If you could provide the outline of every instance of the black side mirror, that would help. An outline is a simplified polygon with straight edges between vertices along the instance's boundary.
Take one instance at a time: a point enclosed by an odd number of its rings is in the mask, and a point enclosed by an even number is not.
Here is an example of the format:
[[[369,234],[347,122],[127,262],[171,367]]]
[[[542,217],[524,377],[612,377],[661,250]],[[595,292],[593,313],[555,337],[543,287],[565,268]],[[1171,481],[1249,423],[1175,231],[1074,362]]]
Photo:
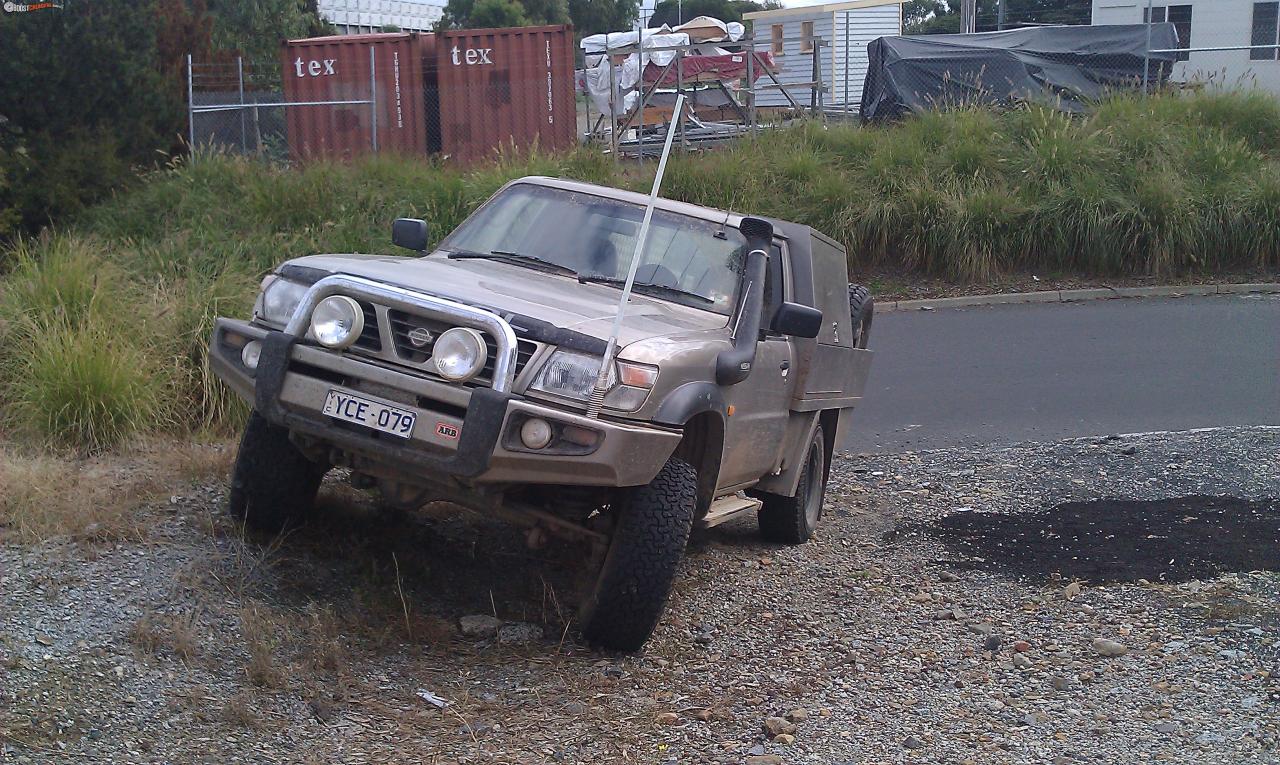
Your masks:
[[[816,338],[820,332],[823,318],[822,312],[818,309],[797,303],[784,301],[777,310],[772,322],[772,329],[783,335],[802,338]]]
[[[398,218],[392,223],[392,242],[397,246],[417,252],[424,252],[428,245],[428,228],[424,219]]]

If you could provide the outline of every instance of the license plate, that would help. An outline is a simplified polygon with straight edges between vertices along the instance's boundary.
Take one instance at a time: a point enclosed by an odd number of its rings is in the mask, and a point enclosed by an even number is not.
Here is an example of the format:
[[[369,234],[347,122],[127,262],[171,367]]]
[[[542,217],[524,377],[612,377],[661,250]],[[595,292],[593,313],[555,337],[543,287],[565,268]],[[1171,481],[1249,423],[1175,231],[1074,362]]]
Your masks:
[[[377,431],[403,438],[410,438],[414,427],[416,418],[415,413],[350,394],[343,391],[329,390],[323,410],[325,415],[341,420],[362,425]]]

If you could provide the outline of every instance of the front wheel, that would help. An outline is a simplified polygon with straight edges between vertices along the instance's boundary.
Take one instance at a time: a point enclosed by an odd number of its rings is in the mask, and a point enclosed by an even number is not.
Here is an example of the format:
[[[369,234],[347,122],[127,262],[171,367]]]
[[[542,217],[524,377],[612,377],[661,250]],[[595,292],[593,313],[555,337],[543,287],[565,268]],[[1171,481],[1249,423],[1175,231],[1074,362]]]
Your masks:
[[[236,518],[252,528],[276,533],[303,519],[311,509],[327,467],[309,460],[290,440],[287,429],[271,424],[257,412],[252,412],[246,425],[233,470],[229,498],[229,510]]]
[[[766,541],[787,544],[800,544],[810,539],[821,517],[826,481],[826,455],[824,429],[819,425],[816,429],[805,456],[805,460],[794,497],[763,493],[756,495],[764,503],[758,511],[758,520],[761,533]]]
[[[654,630],[664,610],[677,568],[689,537],[697,501],[697,473],[688,463],[672,457],[649,484],[626,490],[617,508],[618,515],[610,543],[601,569],[579,612],[580,630],[588,642],[605,648],[630,652],[640,649]]]

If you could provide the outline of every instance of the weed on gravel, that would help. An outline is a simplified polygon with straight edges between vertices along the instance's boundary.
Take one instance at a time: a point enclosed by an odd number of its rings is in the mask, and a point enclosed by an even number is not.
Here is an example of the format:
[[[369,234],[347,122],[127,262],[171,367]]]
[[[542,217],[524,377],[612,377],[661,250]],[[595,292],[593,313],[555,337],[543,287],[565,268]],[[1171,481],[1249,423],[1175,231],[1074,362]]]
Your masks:
[[[137,441],[112,453],[82,458],[26,452],[0,447],[0,540],[33,543],[57,537],[102,542],[126,538],[142,538],[148,521],[145,506],[168,497],[171,490],[194,481],[225,475],[231,454],[226,444],[175,443],[159,439]]]

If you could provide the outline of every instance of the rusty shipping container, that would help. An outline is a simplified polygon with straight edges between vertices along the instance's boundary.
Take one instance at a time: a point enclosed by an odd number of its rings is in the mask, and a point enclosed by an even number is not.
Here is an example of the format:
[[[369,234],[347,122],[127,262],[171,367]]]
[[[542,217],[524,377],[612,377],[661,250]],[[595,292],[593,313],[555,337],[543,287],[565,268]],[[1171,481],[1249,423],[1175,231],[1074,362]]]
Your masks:
[[[426,152],[426,135],[422,61],[434,59],[434,37],[411,32],[321,37],[287,41],[282,48],[282,69],[285,101],[322,103],[286,107],[286,125],[291,154],[296,160],[321,157],[345,158],[374,151],[420,154]]]
[[[450,157],[465,162],[491,157],[501,148],[556,150],[573,146],[576,134],[576,104],[574,90],[574,45],[572,27],[565,25],[535,27],[457,30],[436,35],[434,67],[429,60],[426,67],[428,124],[432,147]],[[438,98],[438,117],[432,113],[433,84]],[[437,119],[440,128],[437,136],[432,123]]]

